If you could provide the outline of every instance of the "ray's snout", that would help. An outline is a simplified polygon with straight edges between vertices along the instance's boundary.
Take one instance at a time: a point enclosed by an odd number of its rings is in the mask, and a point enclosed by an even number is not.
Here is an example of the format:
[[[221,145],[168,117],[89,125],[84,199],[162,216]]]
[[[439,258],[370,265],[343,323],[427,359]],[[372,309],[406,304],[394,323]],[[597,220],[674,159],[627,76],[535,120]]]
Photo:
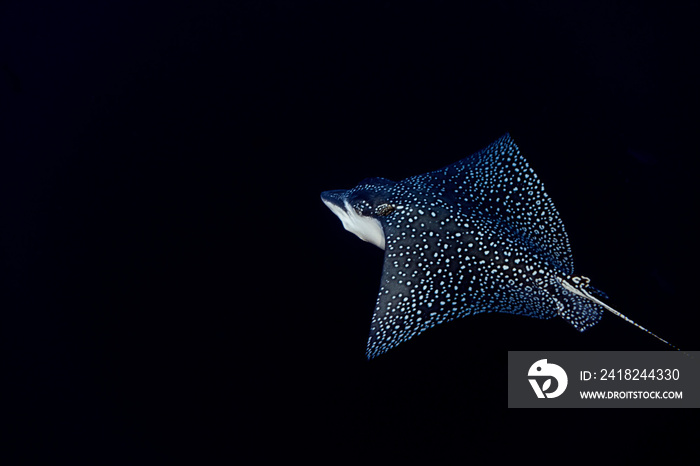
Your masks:
[[[321,198],[324,203],[329,207],[332,205],[340,208],[345,209],[344,200],[346,196],[347,190],[329,190],[321,193]]]

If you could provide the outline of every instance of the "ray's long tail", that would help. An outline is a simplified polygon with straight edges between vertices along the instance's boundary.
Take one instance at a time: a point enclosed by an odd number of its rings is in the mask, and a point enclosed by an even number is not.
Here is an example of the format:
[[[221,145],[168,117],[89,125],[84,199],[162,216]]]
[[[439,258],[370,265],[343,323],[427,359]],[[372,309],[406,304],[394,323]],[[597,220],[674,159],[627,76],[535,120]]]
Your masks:
[[[676,350],[681,351],[678,347],[674,345],[642,326],[627,317],[621,313],[590,294],[584,287],[576,287],[572,285],[566,280],[561,280],[561,283],[565,289],[577,295],[585,298],[601,306],[606,310],[628,322],[635,326],[662,342]],[[587,277],[580,277],[585,279]]]

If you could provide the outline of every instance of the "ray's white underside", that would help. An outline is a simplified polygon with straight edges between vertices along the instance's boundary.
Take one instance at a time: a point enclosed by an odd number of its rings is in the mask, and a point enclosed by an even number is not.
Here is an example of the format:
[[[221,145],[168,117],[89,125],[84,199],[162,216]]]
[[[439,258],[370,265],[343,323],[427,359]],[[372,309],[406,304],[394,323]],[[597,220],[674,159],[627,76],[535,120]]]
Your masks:
[[[324,204],[340,219],[345,229],[365,241],[375,245],[382,249],[385,249],[385,236],[380,222],[375,218],[360,215],[355,210],[345,199],[345,209],[339,206],[324,200]]]

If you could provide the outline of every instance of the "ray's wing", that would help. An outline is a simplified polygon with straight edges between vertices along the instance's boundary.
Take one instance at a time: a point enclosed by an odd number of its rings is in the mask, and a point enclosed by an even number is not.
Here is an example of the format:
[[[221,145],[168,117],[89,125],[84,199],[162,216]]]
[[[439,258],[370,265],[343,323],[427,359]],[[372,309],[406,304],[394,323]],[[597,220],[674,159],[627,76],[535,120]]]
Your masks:
[[[568,238],[563,223],[551,199],[545,191],[544,186],[526,160],[509,134],[505,134],[486,148],[447,167],[425,174],[404,179],[401,183],[419,191],[432,192],[464,210],[473,209],[484,215],[496,218],[520,232],[523,237],[530,241],[541,255],[548,257],[552,265],[563,273],[573,275],[573,260]]]
[[[468,298],[458,292],[461,286],[458,279],[460,266],[457,260],[449,260],[442,254],[440,241],[434,232],[433,217],[426,218],[412,217],[413,211],[426,212],[427,208],[419,203],[382,222],[386,240],[385,255],[379,293],[371,325],[366,357],[370,360],[438,324],[450,321],[456,317],[448,308],[460,306],[466,310],[469,304],[463,301]],[[436,214],[435,221],[444,221],[445,215],[438,219]]]

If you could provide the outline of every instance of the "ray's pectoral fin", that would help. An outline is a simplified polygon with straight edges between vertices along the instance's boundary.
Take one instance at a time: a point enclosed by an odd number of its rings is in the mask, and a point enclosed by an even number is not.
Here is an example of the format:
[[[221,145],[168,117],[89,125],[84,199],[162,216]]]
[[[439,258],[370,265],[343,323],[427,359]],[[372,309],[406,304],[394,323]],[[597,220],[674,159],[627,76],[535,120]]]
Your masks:
[[[470,304],[464,290],[459,286],[461,262],[448,256],[442,243],[437,243],[437,236],[432,233],[414,235],[404,229],[397,229],[396,222],[403,225],[410,224],[410,218],[402,214],[408,209],[396,205],[396,215],[384,222],[386,234],[386,247],[380,287],[374,314],[372,320],[367,348],[367,357],[371,359],[439,324],[445,323],[470,312]],[[447,215],[447,211],[440,211],[438,218]]]

